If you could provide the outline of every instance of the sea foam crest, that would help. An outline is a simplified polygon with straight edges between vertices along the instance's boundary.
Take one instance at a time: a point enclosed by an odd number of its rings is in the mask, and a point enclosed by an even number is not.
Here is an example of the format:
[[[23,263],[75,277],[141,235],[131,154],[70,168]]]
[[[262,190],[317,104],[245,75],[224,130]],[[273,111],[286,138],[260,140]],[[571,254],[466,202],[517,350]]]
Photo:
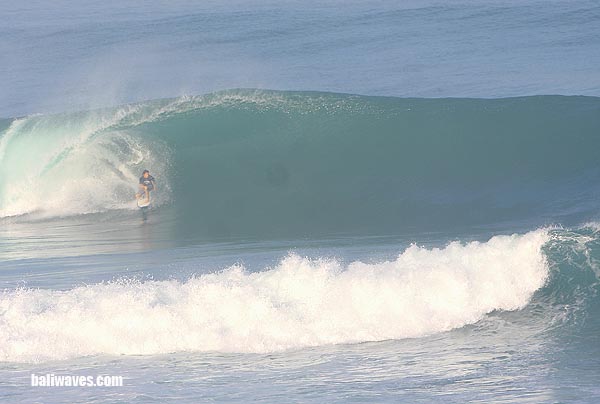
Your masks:
[[[100,354],[156,354],[180,351],[267,352],[313,346],[418,337],[453,329],[476,322],[487,313],[496,310],[514,310],[525,307],[535,291],[544,285],[548,275],[548,268],[541,248],[549,237],[546,230],[537,230],[524,235],[496,236],[486,242],[452,243],[441,249],[410,246],[393,261],[371,264],[354,262],[346,266],[335,260],[305,258],[292,254],[283,259],[276,267],[249,274],[242,266],[234,266],[217,273],[196,276],[184,281],[122,281],[82,286],[67,291],[21,289],[4,291],[0,296],[0,360],[35,362]]]

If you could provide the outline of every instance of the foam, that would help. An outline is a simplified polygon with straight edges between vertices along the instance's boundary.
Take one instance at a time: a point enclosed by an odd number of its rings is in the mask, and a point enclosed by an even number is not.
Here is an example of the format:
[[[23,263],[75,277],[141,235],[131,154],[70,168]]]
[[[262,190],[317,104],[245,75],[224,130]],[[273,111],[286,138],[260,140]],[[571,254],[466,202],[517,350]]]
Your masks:
[[[323,345],[420,337],[453,329],[476,322],[493,310],[516,310],[526,306],[534,292],[545,284],[549,271],[541,247],[549,238],[548,231],[538,230],[523,235],[497,236],[484,243],[472,242],[465,244],[454,242],[441,249],[428,249],[412,245],[394,261],[372,264],[353,262],[346,266],[333,259],[309,259],[292,254],[283,259],[276,267],[250,274],[241,266],[234,266],[217,273],[199,275],[182,282],[177,280],[140,282],[127,280],[84,286],[65,291],[21,289],[4,291],[0,296],[0,360],[36,362],[101,354],[120,355],[157,354],[181,351],[268,352]]]
[[[586,228],[592,230],[593,232],[597,232],[600,231],[600,222],[592,221],[588,222],[587,222],[582,225],[581,228]]]

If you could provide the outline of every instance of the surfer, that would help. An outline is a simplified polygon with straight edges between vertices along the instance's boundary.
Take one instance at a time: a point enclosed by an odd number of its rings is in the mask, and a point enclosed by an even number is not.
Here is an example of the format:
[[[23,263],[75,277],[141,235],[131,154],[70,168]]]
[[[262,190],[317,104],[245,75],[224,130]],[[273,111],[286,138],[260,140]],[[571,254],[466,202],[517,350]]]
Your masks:
[[[145,199],[150,203],[150,192],[156,189],[156,183],[154,177],[150,175],[149,170],[144,170],[139,180],[139,191],[136,195],[136,199],[141,199],[145,194]]]

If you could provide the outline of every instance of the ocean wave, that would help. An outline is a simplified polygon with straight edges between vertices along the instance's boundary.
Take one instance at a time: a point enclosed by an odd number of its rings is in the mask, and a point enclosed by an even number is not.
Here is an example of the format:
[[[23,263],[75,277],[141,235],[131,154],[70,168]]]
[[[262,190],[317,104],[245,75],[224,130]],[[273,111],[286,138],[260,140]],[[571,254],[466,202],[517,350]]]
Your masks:
[[[395,234],[412,230],[435,231],[459,227],[522,222],[529,228],[558,222],[566,224],[588,220],[597,213],[596,202],[600,196],[600,165],[594,151],[600,149],[600,98],[545,96],[499,99],[415,99],[323,93],[233,90],[195,97],[160,100],[102,110],[15,119],[1,132],[0,150],[0,217],[20,216],[26,221],[30,216],[53,217],[135,208],[132,198],[141,169],[149,168],[159,180],[158,205],[174,204],[186,230],[209,238],[240,237],[300,237],[339,233],[369,235]]]
[[[353,262],[347,265],[333,259],[310,259],[291,254],[274,267],[250,274],[241,266],[233,266],[220,272],[195,276],[183,281],[136,281],[125,279],[113,282],[88,285],[67,290],[13,289],[0,293],[0,360],[7,362],[39,362],[102,354],[115,355],[146,355],[182,351],[271,352],[313,346],[420,337],[453,329],[477,322],[489,312],[519,310],[529,303],[534,293],[548,283],[549,267],[542,248],[550,239],[549,230],[536,230],[523,235],[495,236],[486,242],[450,243],[446,247],[429,249],[413,245],[400,254],[396,260],[376,263]]]

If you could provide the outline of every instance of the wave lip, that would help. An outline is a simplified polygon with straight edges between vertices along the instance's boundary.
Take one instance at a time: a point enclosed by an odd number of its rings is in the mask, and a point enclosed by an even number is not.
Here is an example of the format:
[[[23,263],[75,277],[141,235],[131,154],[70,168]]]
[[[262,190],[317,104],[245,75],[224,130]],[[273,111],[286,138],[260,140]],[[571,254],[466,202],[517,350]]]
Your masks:
[[[180,351],[268,352],[313,346],[418,337],[449,330],[476,322],[488,313],[497,310],[517,310],[527,305],[534,292],[543,286],[549,271],[541,248],[549,238],[548,231],[538,230],[523,235],[495,236],[486,242],[452,243],[444,248],[427,249],[413,245],[400,254],[396,260],[374,264],[354,262],[346,266],[335,260],[304,258],[291,254],[274,267],[258,273],[248,273],[239,265],[217,273],[196,276],[184,281],[122,281],[84,286],[65,291],[20,289],[4,291],[0,296],[0,360],[11,362],[36,362],[102,354],[156,354]]]

